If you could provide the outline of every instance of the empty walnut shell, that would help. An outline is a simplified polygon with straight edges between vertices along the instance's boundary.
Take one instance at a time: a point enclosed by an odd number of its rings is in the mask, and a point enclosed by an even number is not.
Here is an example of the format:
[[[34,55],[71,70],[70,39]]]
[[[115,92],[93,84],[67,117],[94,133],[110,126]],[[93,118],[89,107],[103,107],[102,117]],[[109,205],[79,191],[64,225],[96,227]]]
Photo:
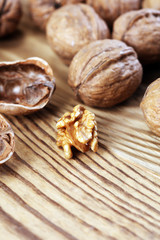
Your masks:
[[[83,0],[29,0],[30,10],[32,18],[35,23],[40,29],[45,30],[46,24],[49,18],[53,12],[54,11],[62,6],[66,4],[77,3],[83,2]]]
[[[74,4],[76,5],[70,4],[72,5],[67,5],[55,11],[51,16],[47,24],[46,30],[49,43],[52,48],[57,54],[64,62],[65,64],[69,65],[72,59],[77,52],[84,46],[90,42],[100,39],[110,38],[109,30],[106,24],[96,13],[93,8],[88,5],[84,4]]]
[[[46,105],[50,98],[55,88],[55,82],[52,71],[50,67],[47,62],[39,58],[29,58],[25,60],[16,61],[12,62],[0,62],[0,112],[2,113],[15,115],[22,114],[27,114],[40,109]]]
[[[148,87],[145,93],[141,103],[140,106],[143,112],[144,116],[145,119],[148,126],[151,130],[153,132],[157,135],[160,136],[160,78],[158,78],[158,79],[151,83]]]
[[[114,22],[113,33],[113,38],[116,39],[124,41],[127,45],[132,46],[136,51],[141,62],[145,64],[147,64],[155,62],[160,60],[160,11],[152,9],[141,9],[143,10],[133,11],[129,12],[122,15]]]
[[[20,2],[19,0],[0,0],[0,37],[3,37],[10,34],[14,32],[17,27],[18,24],[20,20],[22,13]]]
[[[142,5],[143,8],[151,8],[155,9],[160,10],[160,0],[143,0]]]
[[[80,50],[75,56],[69,68],[69,73],[68,82],[74,91],[75,95],[82,101],[87,105],[97,107],[110,107],[119,103],[125,100],[131,96],[135,91],[138,87],[141,82],[142,76],[142,68],[137,58],[137,55],[133,48],[128,46],[124,43],[117,40],[113,40],[107,39],[93,42],[89,44]]]
[[[14,133],[10,125],[4,117],[0,114],[0,164],[4,163],[5,162],[9,159],[10,159],[14,151],[15,142],[14,139]]]
[[[114,20],[122,14],[129,11],[134,10],[138,10],[141,6],[141,0],[117,0],[119,1],[111,0],[86,0],[87,4],[91,5],[100,16],[107,22],[109,26],[112,26]]]

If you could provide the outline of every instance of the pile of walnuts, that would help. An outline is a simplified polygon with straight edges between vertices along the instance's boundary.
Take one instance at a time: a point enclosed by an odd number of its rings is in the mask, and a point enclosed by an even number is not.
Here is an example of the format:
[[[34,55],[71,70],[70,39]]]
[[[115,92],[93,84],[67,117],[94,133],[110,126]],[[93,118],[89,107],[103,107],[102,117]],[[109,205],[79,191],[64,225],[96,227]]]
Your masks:
[[[160,61],[160,0],[109,0],[28,0],[29,4],[30,14],[36,26],[45,32],[49,44],[53,50],[69,68],[68,79],[68,84],[73,90],[77,98],[85,104],[92,107],[111,107],[122,102],[131,97],[139,86],[142,80],[143,70],[143,66],[147,64],[152,64]],[[52,72],[47,64],[43,60],[37,59],[30,59],[13,63],[0,63],[0,68],[1,74],[0,81],[0,112],[10,114],[22,114],[37,110],[43,107],[48,102],[55,87],[55,83]],[[82,107],[78,105],[73,109],[73,113],[67,113],[62,117],[57,125],[58,131],[58,136],[57,145],[63,147],[65,151],[65,156],[69,158],[72,156],[71,147],[72,145],[81,151],[87,151],[90,145],[95,152],[97,149],[97,125],[93,115]],[[146,121],[153,132],[160,136],[160,95],[159,91],[160,81],[159,79],[149,86],[143,98],[141,105]],[[0,37],[4,37],[13,33],[16,29],[22,14],[20,0],[0,0]],[[83,128],[83,132],[87,131],[91,134],[86,143],[78,140],[78,133],[83,125],[86,126],[92,125],[90,118],[94,124],[91,129],[88,127]],[[42,69],[43,63],[48,74],[44,74]],[[13,78],[15,82],[13,87],[10,80]],[[22,75],[25,81],[19,81]],[[76,131],[76,125],[80,127]],[[27,64],[31,61],[29,68]],[[81,117],[78,117],[78,111]],[[95,149],[92,144],[96,145]],[[84,121],[88,121],[88,125]]]

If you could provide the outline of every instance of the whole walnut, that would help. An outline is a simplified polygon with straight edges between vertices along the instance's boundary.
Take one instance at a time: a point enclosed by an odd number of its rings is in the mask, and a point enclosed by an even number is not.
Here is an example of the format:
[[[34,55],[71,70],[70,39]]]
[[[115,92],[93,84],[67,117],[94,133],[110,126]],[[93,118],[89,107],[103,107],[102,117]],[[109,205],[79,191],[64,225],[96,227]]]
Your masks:
[[[3,37],[12,33],[15,31],[20,20],[22,13],[21,5],[19,0],[0,0],[0,37]]]
[[[112,26],[113,23],[116,18],[122,14],[129,11],[134,10],[138,10],[141,6],[141,0],[86,0],[87,4],[91,5],[102,18],[106,21],[109,26]]]
[[[147,64],[155,62],[160,60],[160,11],[152,9],[141,9],[143,10],[133,11],[129,12],[122,15],[114,22],[113,31],[113,38],[116,39],[124,41],[126,44],[133,47],[137,53],[139,58],[142,63]]]
[[[144,95],[141,103],[140,106],[143,112],[146,122],[151,130],[153,132],[157,135],[160,136],[160,78],[158,78],[158,79],[151,83],[148,87]]]
[[[114,40],[106,39],[92,42],[83,48],[77,53],[72,62],[69,69],[68,83],[74,91],[75,95],[83,102],[87,105],[95,107],[110,107],[115,105],[125,100],[131,96],[135,91],[138,87],[141,82],[142,76],[142,68],[137,58],[137,55],[133,48],[128,46],[124,43],[118,40]]]
[[[84,2],[84,0],[29,0],[30,10],[32,18],[35,23],[40,29],[45,30],[46,24],[49,18],[53,12],[54,11],[62,6],[66,4],[77,3]]]
[[[96,40],[108,38],[110,37],[110,33],[108,27],[104,21],[97,15],[93,8],[88,5],[84,4],[74,4],[76,5],[70,4],[72,5],[67,5],[55,11],[51,16],[47,24],[46,31],[48,40],[51,47],[64,62],[65,64],[69,65],[71,61],[74,56],[82,47],[91,42]]]
[[[160,0],[143,0],[142,5],[143,8],[151,8],[155,9],[160,10]]]

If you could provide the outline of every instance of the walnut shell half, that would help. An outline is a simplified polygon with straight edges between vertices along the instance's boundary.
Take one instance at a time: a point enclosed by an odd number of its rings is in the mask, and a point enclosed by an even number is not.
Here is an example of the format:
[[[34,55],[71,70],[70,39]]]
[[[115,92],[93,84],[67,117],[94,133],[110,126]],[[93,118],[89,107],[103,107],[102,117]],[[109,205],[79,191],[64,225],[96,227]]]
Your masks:
[[[49,18],[53,12],[54,11],[64,5],[67,4],[77,3],[84,2],[83,0],[29,0],[29,3],[31,15],[35,23],[40,29],[45,30],[47,22]]]
[[[140,9],[142,10],[128,12],[122,15],[114,22],[113,31],[113,38],[116,39],[124,41],[126,44],[133,47],[137,53],[139,58],[142,63],[147,64],[155,62],[160,60],[160,11],[152,9]]]
[[[22,13],[21,5],[19,0],[0,0],[0,37],[3,37],[14,32],[17,27],[18,24],[20,20]]]
[[[145,93],[141,102],[140,106],[143,112],[144,116],[145,119],[148,126],[151,130],[154,133],[159,136],[160,136],[160,78],[158,78],[158,79],[151,83],[148,87]]]
[[[10,159],[13,154],[15,145],[14,134],[14,133],[10,125],[4,117],[0,114],[0,164],[4,163],[5,162]]]
[[[96,40],[101,39],[109,38],[110,36],[109,30],[106,24],[96,13],[93,8],[86,4],[71,4],[63,7],[55,11],[51,16],[47,24],[46,30],[49,43],[52,48],[57,54],[64,62],[65,64],[69,65],[71,61],[74,56],[82,47],[91,42]]]
[[[138,10],[141,6],[141,0],[86,0],[87,4],[91,5],[95,10],[107,23],[110,27],[111,27],[115,19],[124,13],[133,10]]]
[[[138,87],[141,82],[142,76],[142,69],[141,65],[138,60],[136,52],[130,47],[121,41],[115,40],[106,39],[92,42],[80,50],[75,56],[70,66],[69,71],[68,82],[74,91],[75,95],[82,101],[87,105],[97,107],[110,107],[119,103],[125,100],[131,96]]]
[[[47,62],[39,58],[29,58],[24,60],[9,62],[0,62],[0,112],[2,113],[15,115],[22,114],[27,114],[42,108],[46,105],[50,98],[55,88],[55,80],[53,76],[53,72]]]

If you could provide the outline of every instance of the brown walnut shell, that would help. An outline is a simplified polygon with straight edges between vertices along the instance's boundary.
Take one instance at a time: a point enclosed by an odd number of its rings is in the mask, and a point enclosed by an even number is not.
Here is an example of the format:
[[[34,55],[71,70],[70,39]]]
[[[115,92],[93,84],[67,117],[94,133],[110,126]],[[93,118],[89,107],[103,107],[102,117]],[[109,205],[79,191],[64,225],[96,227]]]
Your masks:
[[[19,0],[0,0],[0,37],[3,37],[12,33],[15,31],[20,20],[22,14],[21,5]]]
[[[83,0],[29,0],[29,3],[31,15],[34,22],[40,29],[45,30],[47,22],[49,18],[53,12],[54,11],[64,5],[67,4],[77,3],[84,2]]]
[[[142,5],[143,8],[151,8],[155,9],[160,10],[160,0],[143,0]]]
[[[74,4],[76,5],[70,4],[72,5],[67,5],[55,11],[50,18],[47,24],[46,30],[49,43],[54,51],[56,52],[59,57],[63,60],[65,64],[69,65],[71,61],[74,56],[82,47],[91,42],[96,40],[101,39],[109,38],[110,36],[109,30],[106,24],[96,13],[93,8],[88,5],[84,4]]]
[[[113,23],[117,17],[126,12],[133,10],[138,10],[141,6],[141,0],[86,0],[87,4],[91,5],[100,16],[107,22],[109,26],[112,26]]]
[[[14,150],[15,142],[14,137],[14,133],[10,125],[4,117],[0,114],[0,164],[1,164],[5,162],[10,159],[13,154]]]
[[[143,112],[144,116],[145,119],[148,126],[151,130],[154,133],[159,136],[160,136],[160,78],[158,78],[158,79],[151,83],[148,87],[145,93],[141,102],[140,106]]]
[[[160,11],[152,9],[141,9],[143,10],[133,11],[129,12],[122,15],[114,22],[113,33],[113,38],[116,39],[124,41],[126,44],[133,47],[137,53],[139,58],[142,63],[147,64],[159,61],[160,59]]]
[[[74,91],[75,95],[82,101],[87,105],[95,107],[110,107],[119,103],[125,100],[131,96],[135,91],[138,87],[141,82],[142,76],[142,68],[137,58],[137,55],[133,48],[128,46],[124,43],[117,40],[113,40],[107,39],[105,40],[101,40],[90,43],[79,51],[74,58],[69,68],[69,73],[68,82]]]
[[[33,112],[42,108],[47,104],[55,88],[55,82],[52,71],[50,67],[47,62],[39,58],[29,58],[24,60],[9,62],[0,62],[0,112],[2,113],[15,115],[22,114],[27,114]]]

